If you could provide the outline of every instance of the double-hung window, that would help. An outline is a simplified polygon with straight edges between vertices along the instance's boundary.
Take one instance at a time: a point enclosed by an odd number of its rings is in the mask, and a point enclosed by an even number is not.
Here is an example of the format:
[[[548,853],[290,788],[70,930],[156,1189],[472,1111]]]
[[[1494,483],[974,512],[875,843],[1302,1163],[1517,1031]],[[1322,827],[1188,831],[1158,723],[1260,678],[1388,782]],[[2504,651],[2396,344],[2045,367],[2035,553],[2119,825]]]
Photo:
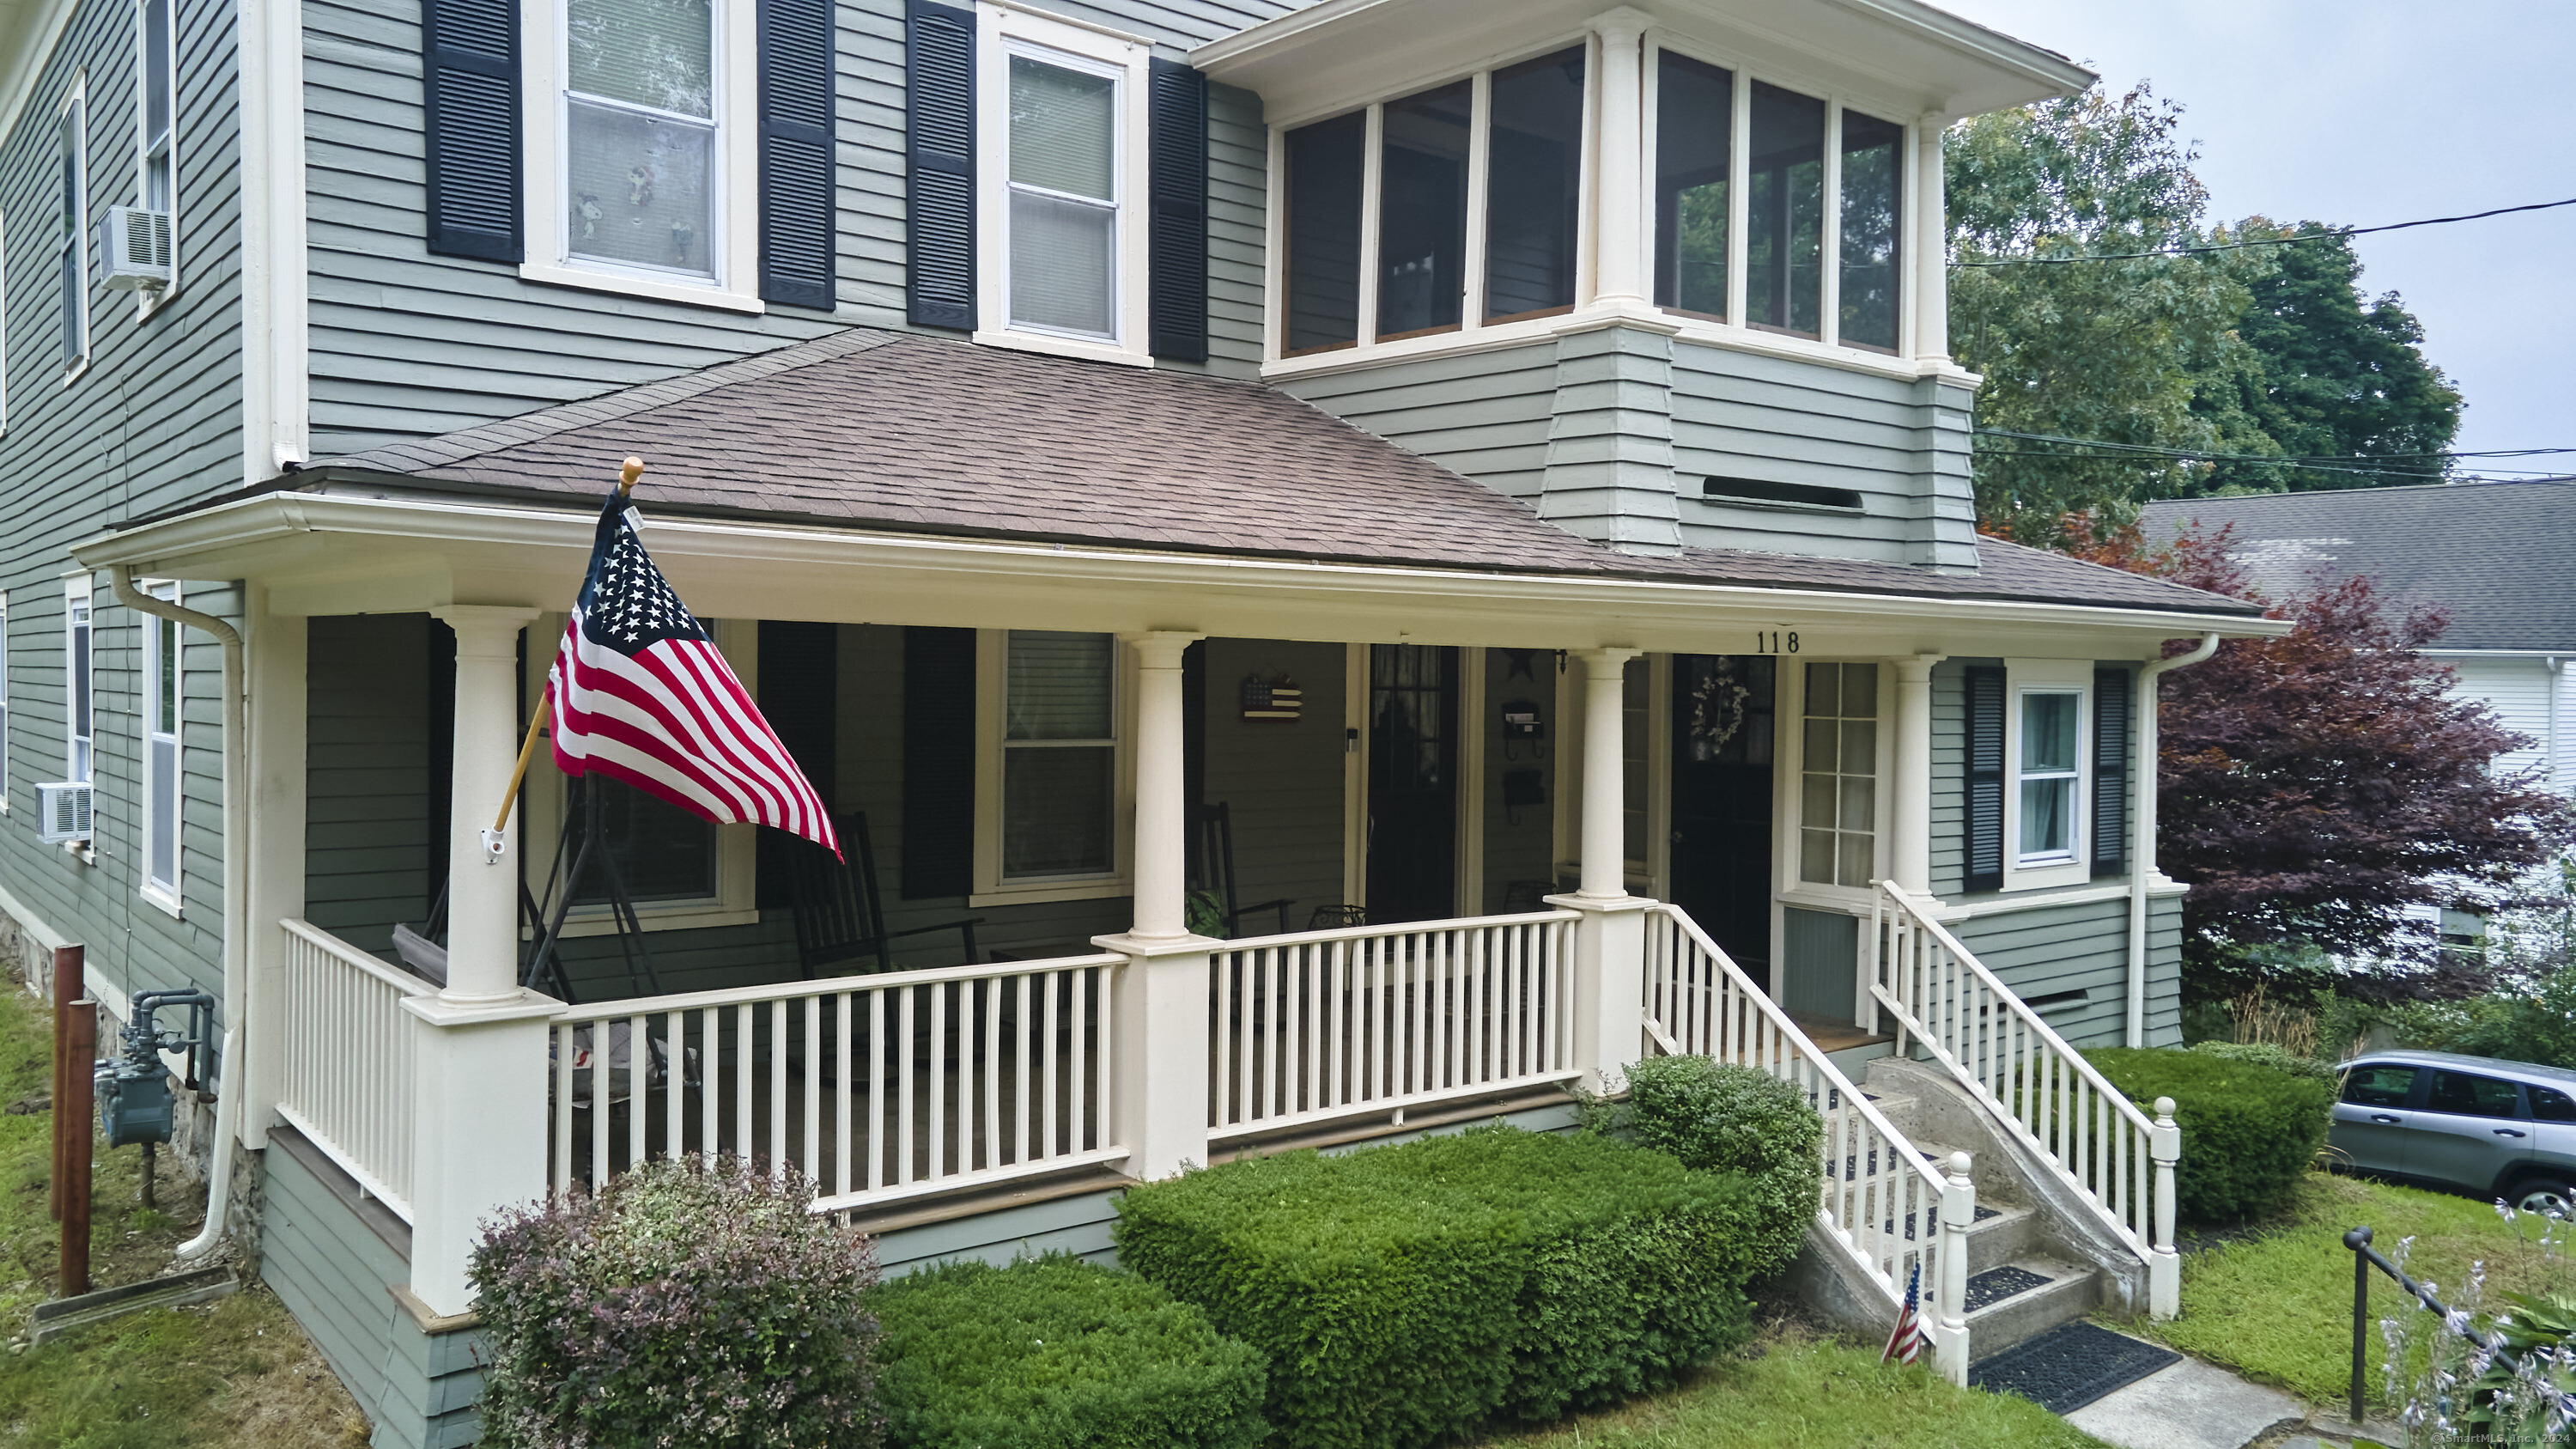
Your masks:
[[[178,622],[148,614],[137,615],[143,632],[143,895],[175,913],[180,900],[182,780],[181,731],[183,640]],[[146,584],[147,591],[155,597],[176,601],[176,584]]]
[[[83,89],[76,85],[59,114],[57,133],[56,186],[58,223],[55,244],[58,278],[61,359],[67,381],[85,366],[89,352],[88,263],[84,99]]]
[[[95,731],[92,600],[89,579],[78,576],[67,583],[65,649],[67,732],[66,780],[75,784],[94,781]]]
[[[1093,29],[988,5],[979,11],[978,160],[981,340],[1141,364],[1146,354],[1146,209],[1140,193],[1145,174],[1149,49]]]
[[[1038,898],[1110,894],[1124,889],[1126,773],[1120,753],[1123,715],[1122,649],[1109,634],[1014,630],[982,636],[985,766],[980,773],[979,893]]]
[[[175,206],[172,0],[138,0],[137,32],[140,49],[139,140],[140,192],[143,207],[167,213]]]
[[[2008,776],[2004,813],[2007,889],[2081,884],[2090,878],[2088,847],[2088,742],[2092,738],[2091,662],[2009,661],[2003,748]]]

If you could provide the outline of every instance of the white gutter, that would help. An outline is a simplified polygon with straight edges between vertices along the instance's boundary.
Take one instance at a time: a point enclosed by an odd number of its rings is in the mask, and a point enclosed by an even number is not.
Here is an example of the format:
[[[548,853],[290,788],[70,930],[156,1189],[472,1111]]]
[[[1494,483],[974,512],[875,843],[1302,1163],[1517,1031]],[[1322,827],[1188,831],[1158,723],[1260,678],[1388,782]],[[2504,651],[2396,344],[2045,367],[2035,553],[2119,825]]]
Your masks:
[[[2219,648],[2220,634],[2205,633],[2199,645],[2186,653],[2149,662],[2140,671],[2136,689],[2138,760],[2132,775],[2132,837],[2130,859],[2127,1023],[2125,1041],[2130,1048],[2143,1047],[2151,880],[2159,879],[2155,869],[2157,814],[2157,683],[2163,674],[2207,661]]]
[[[223,809],[224,918],[223,923],[223,1012],[226,1028],[218,1062],[216,1138],[208,1178],[208,1199],[204,1230],[176,1250],[181,1260],[202,1256],[220,1240],[225,1226],[242,1091],[237,1024],[246,1019],[247,951],[249,931],[247,875],[248,751],[243,640],[237,629],[223,619],[148,595],[136,585],[133,565],[118,565],[111,571],[115,597],[128,608],[205,632],[221,643],[224,742]]]

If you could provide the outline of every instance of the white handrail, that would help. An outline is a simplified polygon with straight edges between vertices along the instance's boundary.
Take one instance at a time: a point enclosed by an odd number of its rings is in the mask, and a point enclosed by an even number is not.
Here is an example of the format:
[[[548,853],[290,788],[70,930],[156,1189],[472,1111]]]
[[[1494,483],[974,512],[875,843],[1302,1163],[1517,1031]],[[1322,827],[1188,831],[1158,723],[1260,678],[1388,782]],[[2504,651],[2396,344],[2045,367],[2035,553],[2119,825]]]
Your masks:
[[[2150,1266],[2171,1255],[2170,1204],[2156,1201],[2168,1194],[2174,1136],[2130,1101],[1902,887],[1882,880],[1864,962],[1873,995],[1898,1021],[1900,1053],[1908,1033],[1923,1043],[1990,1115],[2041,1155],[2090,1207],[2117,1240]]]
[[[410,1220],[415,1126],[413,1091],[415,1023],[401,1007],[404,998],[431,994],[436,988],[297,918],[279,922],[287,938],[279,1003],[281,1083],[275,1110],[361,1186],[405,1220]]]
[[[1921,1267],[1925,1319],[1946,1342],[1941,1346],[1944,1370],[1963,1375],[1966,1361],[1964,1233],[1973,1216],[1973,1188],[1949,1181],[1750,977],[1681,908],[1663,903],[1650,910],[1668,929],[1648,929],[1644,1030],[1665,1054],[1697,1054],[1762,1070],[1802,1088],[1824,1120],[1822,1197],[1817,1219],[1822,1236],[1848,1253],[1891,1306],[1902,1299],[1912,1268]],[[1937,1220],[1943,1230],[1937,1235],[1923,1230]],[[1946,1192],[1956,1211],[1942,1211]]]

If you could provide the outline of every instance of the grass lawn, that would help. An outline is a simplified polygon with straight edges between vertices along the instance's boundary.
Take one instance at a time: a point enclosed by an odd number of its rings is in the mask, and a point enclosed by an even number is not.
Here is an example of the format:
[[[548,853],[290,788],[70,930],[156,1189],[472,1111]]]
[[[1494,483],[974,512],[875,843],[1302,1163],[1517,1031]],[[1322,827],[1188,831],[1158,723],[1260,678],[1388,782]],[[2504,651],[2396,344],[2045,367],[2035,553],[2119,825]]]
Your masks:
[[[1895,1369],[1880,1364],[1880,1350],[1794,1334],[1765,1341],[1758,1355],[1712,1365],[1681,1389],[1549,1426],[1543,1431],[1488,1440],[1485,1449],[1786,1449],[1912,1449],[1929,1444],[1954,1449],[2107,1449],[2060,1419],[2023,1399],[1955,1388],[1925,1369]]]
[[[14,980],[0,980],[0,1104],[11,1109],[0,1117],[0,1336],[13,1339],[0,1354],[0,1439],[32,1449],[328,1449],[365,1443],[366,1427],[354,1404],[274,1297],[257,1285],[210,1305],[136,1313],[38,1350],[23,1347],[26,1313],[56,1289],[59,1231],[48,1215],[51,1114],[40,1102],[50,1079],[50,1012]],[[92,1270],[94,1287],[116,1286],[157,1275],[202,1222],[203,1190],[185,1184],[164,1152],[157,1177],[162,1213],[139,1207],[139,1150],[107,1150],[102,1139],[95,1152]]]
[[[2486,1263],[2485,1305],[2502,1307],[2501,1292],[2576,1284],[2576,1268],[2563,1253],[2554,1264],[2484,1202],[2359,1179],[2312,1173],[2295,1208],[2277,1225],[2185,1258],[2181,1315],[2176,1321],[2122,1326],[2324,1405],[2340,1405],[2349,1395],[2353,1255],[2340,1242],[2347,1229],[2368,1224],[2380,1251],[2394,1259],[2401,1238],[2416,1239],[2404,1265],[2410,1276],[2435,1285],[2446,1303],[2459,1307],[2473,1262]],[[2373,1271],[2366,1385],[2373,1407],[2386,1409],[2379,1318],[2393,1315],[2409,1301],[2389,1280]]]

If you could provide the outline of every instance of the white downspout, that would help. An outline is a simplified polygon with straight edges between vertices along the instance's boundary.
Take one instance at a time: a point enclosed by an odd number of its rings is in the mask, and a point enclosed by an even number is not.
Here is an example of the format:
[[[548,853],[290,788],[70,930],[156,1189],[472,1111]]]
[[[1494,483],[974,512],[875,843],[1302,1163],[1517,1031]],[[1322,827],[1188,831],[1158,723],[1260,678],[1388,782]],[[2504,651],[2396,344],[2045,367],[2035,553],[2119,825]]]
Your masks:
[[[235,627],[223,619],[148,595],[136,584],[133,565],[120,564],[112,570],[114,595],[126,607],[212,635],[222,646],[223,737],[224,741],[223,810],[224,919],[223,924],[223,1011],[226,1027],[218,1062],[216,1139],[208,1179],[208,1204],[203,1230],[176,1250],[181,1260],[201,1257],[220,1240],[225,1226],[242,1088],[238,1024],[246,1019],[247,952],[249,931],[247,837],[249,772],[243,639]]]
[[[2143,1047],[2149,925],[2149,885],[2156,873],[2157,781],[2157,683],[2163,674],[2206,661],[2216,653],[2221,637],[2213,631],[2204,635],[2199,645],[2185,653],[2149,662],[2140,670],[2136,689],[2137,761],[2132,773],[2132,838],[2130,852],[2131,885],[2129,895],[2128,992],[2125,1043],[2132,1048]]]

